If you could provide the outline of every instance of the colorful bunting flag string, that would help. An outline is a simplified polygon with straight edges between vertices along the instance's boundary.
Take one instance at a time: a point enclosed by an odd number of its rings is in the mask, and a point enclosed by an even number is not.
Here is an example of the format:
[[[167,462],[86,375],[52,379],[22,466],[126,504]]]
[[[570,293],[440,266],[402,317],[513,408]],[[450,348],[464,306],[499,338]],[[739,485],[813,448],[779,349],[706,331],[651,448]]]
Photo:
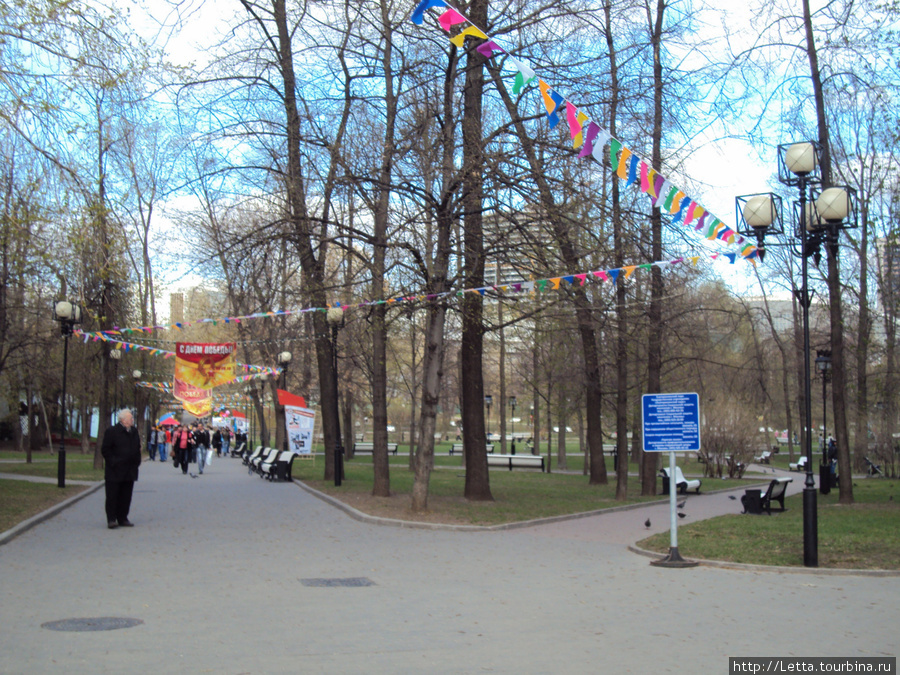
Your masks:
[[[498,52],[506,55],[516,71],[513,92],[517,96],[523,88],[536,79],[546,110],[549,127],[553,130],[560,122],[560,113],[564,113],[575,149],[580,149],[579,158],[590,156],[603,166],[603,149],[608,141],[610,145],[609,159],[614,173],[629,186],[636,185],[640,191],[650,197],[654,206],[662,209],[670,216],[672,225],[681,224],[692,228],[708,241],[720,241],[737,247],[742,258],[753,259],[759,254],[756,247],[655,170],[648,161],[640,157],[590,119],[573,104],[536,75],[527,62],[516,58],[466,17],[443,0],[422,0],[414,10],[411,18],[414,23],[422,25],[427,9],[440,8],[444,10],[438,20],[444,30],[450,34],[452,26],[465,23],[469,25],[449,40],[459,48],[463,47],[466,35],[486,40],[475,48],[487,59],[492,59]]]
[[[681,264],[696,266],[701,259],[726,260],[731,264],[735,264],[739,254],[732,252],[725,253],[715,252],[702,256],[679,257],[671,260],[635,265],[628,265],[621,268],[567,274],[549,278],[449,291],[437,294],[415,294],[349,304],[336,303],[332,305],[346,311],[378,305],[427,302],[455,297],[462,297],[468,293],[477,293],[483,296],[489,293],[503,294],[534,293],[564,288],[563,281],[570,286],[584,286],[587,281],[602,282],[610,281],[617,282],[621,274],[628,280],[637,269],[649,269],[656,266],[661,268]],[[153,330],[166,330],[169,326],[155,326],[132,328],[116,328],[108,331],[86,332],[76,329],[74,334],[84,338],[84,342],[93,341],[105,341],[125,351],[138,350],[166,358],[174,357],[174,352],[123,341],[109,336],[116,334],[147,332]],[[282,310],[258,313],[246,316],[215,319],[202,319],[192,322],[185,322],[179,325],[184,327],[197,324],[223,322],[236,322],[245,320],[317,312],[327,312],[332,306],[311,307],[294,310]],[[237,363],[239,367],[252,374],[241,377],[248,379],[261,375],[280,375],[281,369]],[[744,258],[754,265],[754,258]],[[234,381],[245,381],[237,377]]]
[[[114,348],[125,352],[134,351],[143,351],[152,356],[161,356],[165,358],[171,358],[175,356],[175,352],[123,341],[108,337],[114,332],[123,332],[120,328],[113,331],[87,332],[74,328],[73,335],[83,338],[84,343],[91,341],[96,342],[101,341],[112,344]],[[281,374],[281,369],[247,364],[238,362],[235,366],[247,372],[265,376],[272,375],[277,376]],[[206,322],[211,320],[201,320],[196,323]],[[243,381],[236,378],[234,381]],[[253,375],[247,378],[252,379]],[[131,329],[136,331],[141,329]]]

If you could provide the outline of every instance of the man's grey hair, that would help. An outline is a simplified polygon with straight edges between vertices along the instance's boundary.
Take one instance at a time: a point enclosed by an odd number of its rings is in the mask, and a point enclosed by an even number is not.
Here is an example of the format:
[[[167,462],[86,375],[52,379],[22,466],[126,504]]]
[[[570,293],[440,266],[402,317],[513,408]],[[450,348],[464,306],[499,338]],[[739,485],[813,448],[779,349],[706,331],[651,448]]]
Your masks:
[[[129,409],[125,408],[118,411],[117,416],[117,420],[121,423],[127,414],[128,415],[132,415],[132,411]]]

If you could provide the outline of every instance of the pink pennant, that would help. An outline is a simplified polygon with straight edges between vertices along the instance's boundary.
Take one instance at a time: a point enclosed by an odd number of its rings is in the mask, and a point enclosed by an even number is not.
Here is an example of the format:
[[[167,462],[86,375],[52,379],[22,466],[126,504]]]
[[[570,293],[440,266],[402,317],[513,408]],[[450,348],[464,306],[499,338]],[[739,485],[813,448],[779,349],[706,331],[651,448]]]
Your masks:
[[[566,109],[567,121],[569,126],[571,138],[573,139],[582,132],[582,126],[580,122],[579,124],[577,110],[574,105],[567,101],[566,102]]]
[[[464,17],[454,9],[450,8],[438,18],[441,27],[448,32],[453,25],[466,22],[466,18]]]

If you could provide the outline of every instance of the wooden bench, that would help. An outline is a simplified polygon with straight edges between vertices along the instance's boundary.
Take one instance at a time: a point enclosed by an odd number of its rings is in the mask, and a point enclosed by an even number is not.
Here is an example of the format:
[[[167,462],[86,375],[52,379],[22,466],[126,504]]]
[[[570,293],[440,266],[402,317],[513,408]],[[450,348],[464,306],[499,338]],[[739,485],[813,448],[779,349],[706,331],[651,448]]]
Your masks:
[[[374,442],[366,442],[364,443],[355,443],[353,448],[354,454],[372,454],[374,451]],[[398,445],[397,443],[387,443],[387,453],[397,455]]]
[[[784,503],[787,485],[794,480],[789,477],[779,477],[772,480],[765,491],[757,489],[746,490],[741,499],[744,509],[743,513],[749,513],[760,514],[765,510],[768,515],[771,515],[773,501],[779,502],[780,506],[780,511],[785,511]]]
[[[507,467],[511,472],[514,467],[527,468],[538,468],[543,472],[545,469],[545,457],[527,454],[519,454],[515,455],[507,454],[489,454],[487,457],[488,466],[498,466]]]
[[[453,443],[449,452],[449,455],[459,454],[463,454],[463,443]],[[486,450],[488,454],[492,454],[494,450],[494,443],[486,443]]]

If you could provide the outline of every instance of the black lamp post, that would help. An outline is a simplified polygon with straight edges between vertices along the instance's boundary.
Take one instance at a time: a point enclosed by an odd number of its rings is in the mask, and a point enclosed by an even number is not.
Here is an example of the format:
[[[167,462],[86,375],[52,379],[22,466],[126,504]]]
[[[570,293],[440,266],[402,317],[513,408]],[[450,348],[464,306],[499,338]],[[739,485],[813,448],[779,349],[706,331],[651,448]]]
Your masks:
[[[850,203],[853,191],[848,188],[829,188],[813,203],[808,203],[812,187],[820,182],[819,167],[820,146],[813,141],[778,145],[778,173],[780,182],[798,189],[796,228],[793,236],[799,246],[791,245],[791,252],[801,259],[801,288],[794,291],[802,310],[804,383],[804,408],[806,471],[803,499],[804,566],[818,567],[817,542],[817,500],[812,465],[812,431],[809,309],[811,301],[808,285],[808,260],[810,256],[818,264],[822,242],[836,246],[838,231],[851,213]],[[765,256],[765,234],[783,234],[781,199],[770,193],[738,197],[736,201],[740,234],[756,236],[761,259]]]
[[[292,359],[292,353],[289,351],[283,351],[278,356],[278,362],[282,370],[282,384],[281,389],[286,391],[286,378],[288,369]],[[284,428],[283,443],[283,451],[288,451],[288,439],[286,423],[285,424],[283,419]],[[284,406],[280,406],[283,416],[287,417]]]
[[[490,414],[493,401],[492,395],[485,395],[484,399],[485,405],[487,412],[487,438],[490,439]]]
[[[250,385],[245,385],[244,389],[243,389],[245,397],[246,423],[246,427],[245,432],[247,436],[245,451],[251,451],[253,439],[252,438],[252,400],[250,395],[251,389]]]
[[[511,447],[511,454],[516,455],[515,438],[515,411],[517,404],[517,400],[515,395],[509,397],[509,404],[511,411],[512,440]]]
[[[67,301],[61,301],[55,304],[54,317],[60,324],[61,333],[64,338],[64,353],[61,407],[61,429],[60,448],[58,454],[58,487],[65,488],[66,453],[65,446],[65,438],[67,419],[66,407],[67,389],[67,364],[68,342],[76,324],[81,323],[82,314],[81,307]]]
[[[134,385],[134,419],[135,427],[139,434],[144,432],[140,423],[142,419],[143,412],[139,406],[139,382],[142,376],[142,372],[136,368],[132,373]]]
[[[831,350],[817,350],[817,357],[815,361],[816,367],[822,378],[823,424],[822,461],[820,465],[820,480],[819,487],[821,494],[825,495],[830,493],[831,485],[831,462],[828,456],[827,411],[827,383],[829,379],[831,366]]]
[[[118,382],[118,371],[119,361],[121,360],[122,352],[118,349],[112,349],[109,353],[109,357],[113,360],[114,368],[114,410],[117,411],[119,406],[119,400],[118,395],[119,391]]]
[[[332,307],[328,309],[326,318],[331,327],[331,331],[333,367],[333,384],[334,398],[332,411],[335,428],[334,467],[334,486],[341,486],[343,470],[343,449],[341,441],[338,396],[338,367],[337,344],[338,331],[344,320],[344,311],[339,307]]]

